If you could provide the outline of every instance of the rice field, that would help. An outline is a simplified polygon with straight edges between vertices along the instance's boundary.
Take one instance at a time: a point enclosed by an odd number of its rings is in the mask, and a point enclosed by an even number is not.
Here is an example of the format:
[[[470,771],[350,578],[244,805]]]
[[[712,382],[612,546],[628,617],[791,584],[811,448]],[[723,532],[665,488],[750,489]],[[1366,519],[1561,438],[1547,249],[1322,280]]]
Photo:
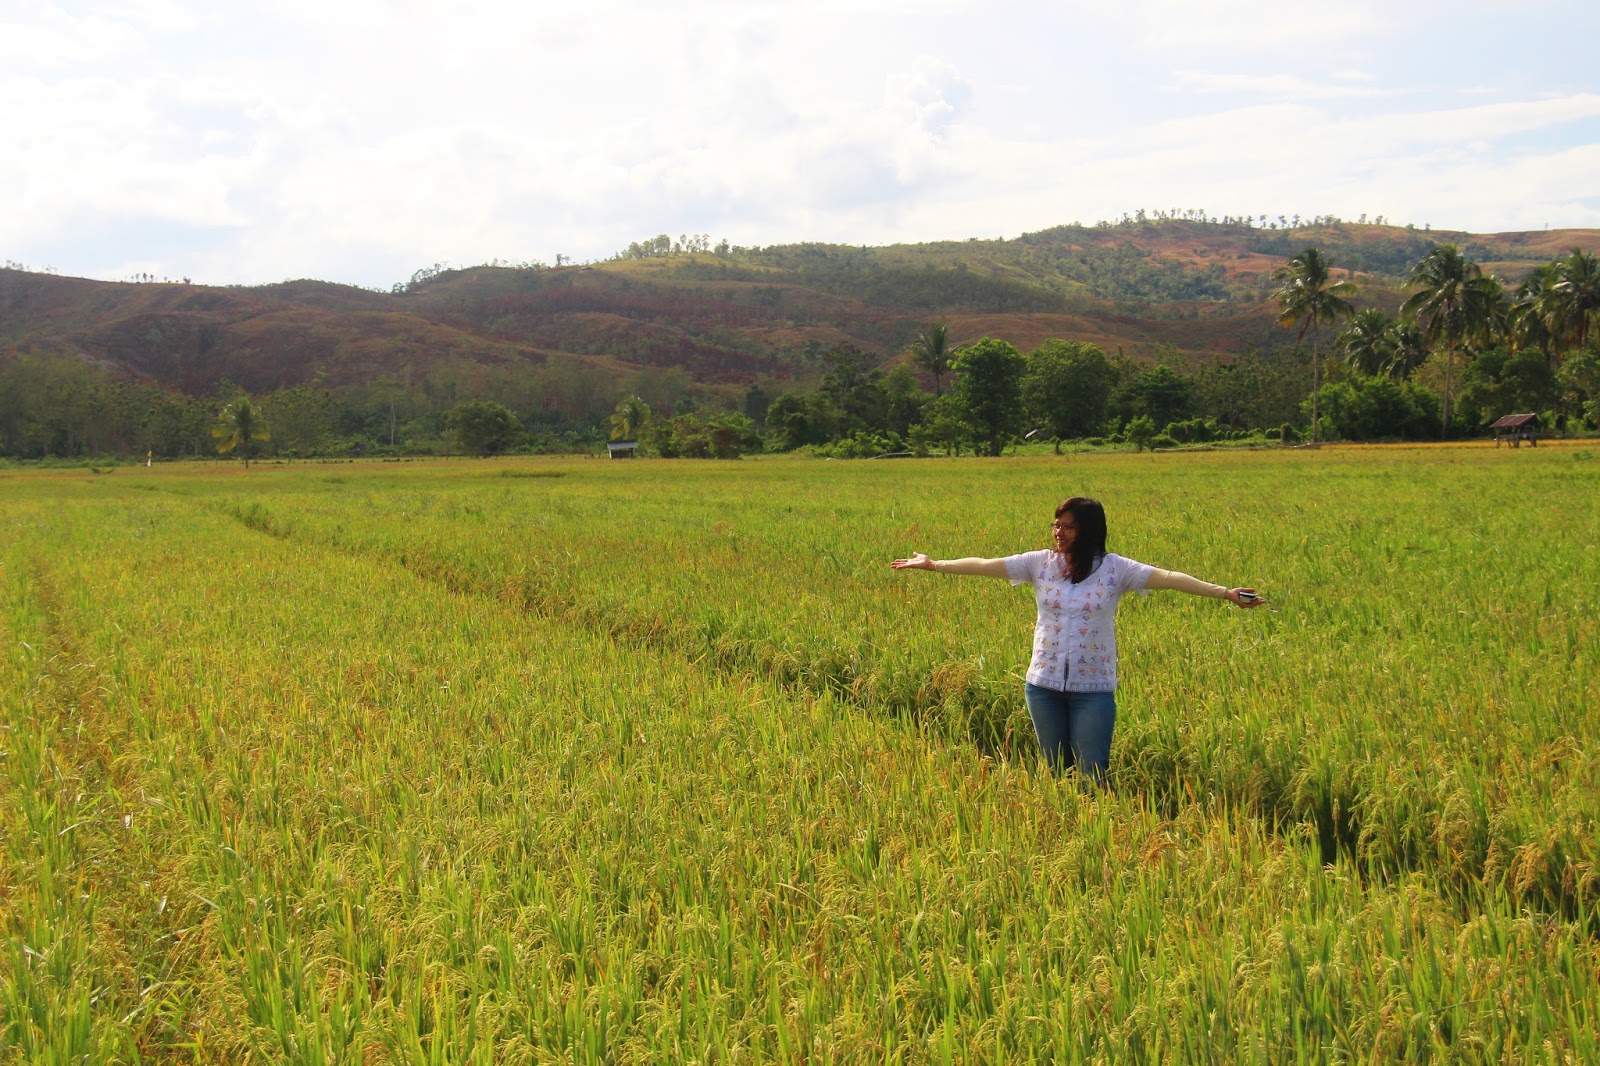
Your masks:
[[[517,461],[0,472],[0,1062],[411,1062],[1600,1061],[1600,460],[1584,448],[1427,448],[874,463]],[[1105,791],[1041,772],[1021,696],[1033,599],[1003,582],[888,570],[897,555],[999,555],[1045,546],[1054,503],[1077,493],[1105,501],[1114,551],[1221,583],[1257,585],[1277,609],[1245,612],[1168,592],[1123,601],[1118,727]]]

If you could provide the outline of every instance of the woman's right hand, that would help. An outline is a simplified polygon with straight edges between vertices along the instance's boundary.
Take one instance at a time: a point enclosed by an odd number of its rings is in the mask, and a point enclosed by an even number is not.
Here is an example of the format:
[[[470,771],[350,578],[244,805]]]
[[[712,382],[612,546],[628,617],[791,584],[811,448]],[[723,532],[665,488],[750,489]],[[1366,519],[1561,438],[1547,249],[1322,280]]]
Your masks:
[[[915,553],[908,559],[897,559],[891,562],[891,568],[898,569],[916,568],[930,570],[934,569],[933,560],[923,553]]]

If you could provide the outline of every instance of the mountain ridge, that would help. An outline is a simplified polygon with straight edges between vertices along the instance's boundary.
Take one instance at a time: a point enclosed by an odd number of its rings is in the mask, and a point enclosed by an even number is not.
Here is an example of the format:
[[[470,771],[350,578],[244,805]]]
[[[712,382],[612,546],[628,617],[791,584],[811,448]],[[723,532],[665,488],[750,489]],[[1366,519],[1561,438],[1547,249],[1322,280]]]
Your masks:
[[[32,355],[72,355],[121,377],[199,396],[228,383],[259,393],[309,382],[331,387],[427,379],[447,368],[507,371],[567,364],[622,374],[675,371],[704,386],[783,386],[813,376],[822,351],[851,343],[891,361],[929,320],[945,321],[958,343],[996,335],[1027,351],[1050,336],[1091,342],[1138,357],[1160,354],[1202,361],[1286,343],[1269,302],[1273,271],[1298,249],[1317,245],[1362,286],[1361,302],[1393,312],[1404,292],[1403,269],[1434,244],[1451,241],[1512,283],[1539,263],[1576,248],[1600,252],[1600,229],[1480,234],[1329,221],[1282,229],[1223,222],[1168,218],[1054,227],[1007,240],[976,239],[878,247],[809,244],[629,257],[557,268],[489,265],[424,271],[389,293],[307,278],[249,287],[147,281],[108,282],[0,268],[0,362]]]

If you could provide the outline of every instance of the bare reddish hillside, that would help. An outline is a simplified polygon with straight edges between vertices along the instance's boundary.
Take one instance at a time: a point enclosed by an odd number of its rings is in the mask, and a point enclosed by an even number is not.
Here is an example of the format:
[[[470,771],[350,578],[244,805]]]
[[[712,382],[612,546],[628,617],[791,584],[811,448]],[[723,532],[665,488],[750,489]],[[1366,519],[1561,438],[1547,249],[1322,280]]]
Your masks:
[[[554,354],[613,373],[677,367],[702,383],[738,385],[814,374],[819,353],[844,342],[893,358],[930,321],[946,321],[958,343],[994,335],[1028,351],[1050,337],[1086,341],[1137,357],[1174,349],[1198,360],[1284,343],[1269,298],[1273,272],[1304,246],[1317,246],[1361,284],[1361,302],[1393,311],[1404,295],[1404,272],[1436,242],[1454,241],[1488,269],[1514,282],[1534,266],[1576,248],[1600,252],[1600,230],[1566,230],[1482,235],[1339,223],[1286,230],[1168,219],[1113,226],[1062,226],[1017,238],[868,248],[807,244],[746,251],[732,258],[704,254],[540,270],[487,267],[434,272],[395,294],[308,280],[255,287],[109,283],[0,269],[0,359],[50,352],[84,358],[119,374],[190,392],[207,392],[225,380],[259,392],[312,380],[349,386],[381,378],[419,381],[445,365],[539,366]]]

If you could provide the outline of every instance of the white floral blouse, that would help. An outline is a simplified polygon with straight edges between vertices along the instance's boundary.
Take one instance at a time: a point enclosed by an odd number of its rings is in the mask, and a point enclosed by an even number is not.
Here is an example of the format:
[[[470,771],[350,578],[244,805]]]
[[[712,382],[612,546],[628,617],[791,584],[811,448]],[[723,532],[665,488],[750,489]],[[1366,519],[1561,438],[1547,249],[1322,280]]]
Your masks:
[[[1143,592],[1154,568],[1113,553],[1102,555],[1090,575],[1075,585],[1066,572],[1064,556],[1052,550],[1037,550],[1004,558],[1007,574],[1013,585],[1033,584],[1038,611],[1028,682],[1041,687],[1076,692],[1114,691],[1117,685],[1117,660],[1114,615],[1123,593],[1136,591]]]

